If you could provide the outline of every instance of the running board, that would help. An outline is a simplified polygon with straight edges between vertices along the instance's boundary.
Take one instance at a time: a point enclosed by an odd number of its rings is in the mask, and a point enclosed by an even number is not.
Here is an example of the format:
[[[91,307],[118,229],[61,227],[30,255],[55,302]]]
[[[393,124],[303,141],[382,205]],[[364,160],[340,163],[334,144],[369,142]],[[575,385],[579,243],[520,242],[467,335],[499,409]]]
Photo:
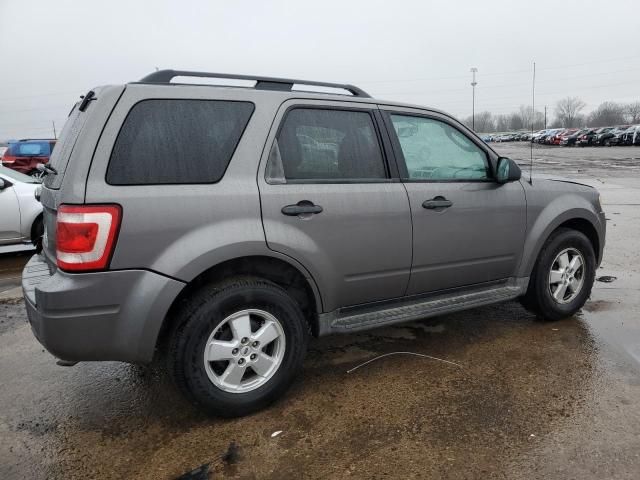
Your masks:
[[[376,308],[371,306],[341,310],[319,315],[319,336],[337,333],[349,333],[405,322],[456,312],[477,307],[515,299],[523,294],[528,282],[528,277],[526,282],[519,282],[462,293],[441,295],[434,297],[402,300]]]

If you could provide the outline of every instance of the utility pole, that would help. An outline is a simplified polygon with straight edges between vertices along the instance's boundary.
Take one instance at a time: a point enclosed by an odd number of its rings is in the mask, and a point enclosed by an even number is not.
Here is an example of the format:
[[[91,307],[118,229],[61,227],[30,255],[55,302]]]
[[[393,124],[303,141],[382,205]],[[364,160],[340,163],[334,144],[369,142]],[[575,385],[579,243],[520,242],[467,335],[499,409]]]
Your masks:
[[[52,121],[53,130],[54,138],[55,139],[57,140],[57,136],[55,122],[56,121]]]
[[[472,74],[472,80],[471,84],[472,88],[472,130],[476,131],[475,130],[475,88],[477,84],[476,78],[476,74],[478,70],[476,67],[472,67],[470,70]]]
[[[547,125],[547,107],[545,104],[544,111],[544,128],[546,131]]]

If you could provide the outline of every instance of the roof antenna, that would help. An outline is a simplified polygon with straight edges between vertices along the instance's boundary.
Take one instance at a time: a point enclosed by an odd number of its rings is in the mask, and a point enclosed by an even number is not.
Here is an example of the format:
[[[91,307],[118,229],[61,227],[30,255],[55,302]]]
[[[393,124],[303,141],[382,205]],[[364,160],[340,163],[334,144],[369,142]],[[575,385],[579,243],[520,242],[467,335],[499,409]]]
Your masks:
[[[536,65],[533,61],[533,70],[532,93],[532,105],[531,128],[531,133],[532,133],[531,137],[530,146],[530,178],[529,182],[532,186],[533,182],[532,180],[533,166],[533,139],[535,119],[536,112],[535,107],[535,85],[536,69]]]

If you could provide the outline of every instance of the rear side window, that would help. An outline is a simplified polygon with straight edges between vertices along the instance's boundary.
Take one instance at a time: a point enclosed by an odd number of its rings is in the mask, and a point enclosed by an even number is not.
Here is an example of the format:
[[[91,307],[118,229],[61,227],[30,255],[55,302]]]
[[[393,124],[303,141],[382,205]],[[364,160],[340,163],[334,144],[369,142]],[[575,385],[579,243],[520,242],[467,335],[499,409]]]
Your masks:
[[[228,101],[165,99],[152,99],[137,103],[130,111],[118,135],[111,156],[106,177],[107,183],[114,185],[176,184],[216,183],[222,178],[253,111],[253,103]]]
[[[285,183],[293,181],[311,182],[372,181],[388,178],[376,130],[370,113],[362,111],[310,108],[295,108],[288,113],[271,150],[267,173],[268,183]]]

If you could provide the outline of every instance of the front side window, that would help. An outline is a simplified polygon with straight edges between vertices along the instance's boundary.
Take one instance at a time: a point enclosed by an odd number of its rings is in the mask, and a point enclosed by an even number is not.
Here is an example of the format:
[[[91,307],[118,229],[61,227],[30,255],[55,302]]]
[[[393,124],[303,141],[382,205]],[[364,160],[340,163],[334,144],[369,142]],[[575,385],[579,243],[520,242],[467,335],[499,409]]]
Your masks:
[[[334,182],[347,181],[371,181],[388,178],[385,165],[372,117],[368,112],[311,108],[296,108],[288,112],[270,152],[266,176],[269,183],[285,183],[293,181],[309,182],[314,181]]]
[[[442,181],[451,180],[481,180],[489,178],[488,164],[486,153],[457,129],[441,121],[429,118],[392,114],[391,119],[400,144],[406,165],[409,180],[438,180]]]
[[[214,183],[221,180],[254,109],[253,103],[214,100],[153,99],[139,102],[131,109],[117,137],[107,170],[107,182],[112,185],[145,185]]]

